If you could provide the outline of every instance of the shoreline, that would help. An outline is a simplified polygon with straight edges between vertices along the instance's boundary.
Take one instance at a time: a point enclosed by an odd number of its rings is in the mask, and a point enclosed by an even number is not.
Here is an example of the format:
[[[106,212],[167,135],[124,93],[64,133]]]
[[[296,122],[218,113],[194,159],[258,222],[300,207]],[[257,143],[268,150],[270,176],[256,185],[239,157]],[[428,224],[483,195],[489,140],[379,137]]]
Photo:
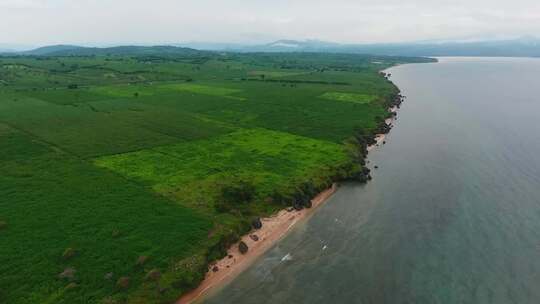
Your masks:
[[[261,218],[262,228],[258,229],[253,229],[247,234],[242,236],[239,241],[230,246],[225,257],[210,264],[204,279],[196,288],[181,296],[175,303],[178,304],[185,304],[196,303],[218,291],[224,287],[243,271],[251,265],[268,250],[291,231],[294,226],[307,219],[337,191],[338,187],[338,183],[333,183],[331,187],[320,193],[316,197],[311,200],[313,206],[307,209],[295,210],[290,207],[282,210],[271,216],[266,218]],[[374,136],[374,143],[366,147],[367,153],[385,143],[386,133],[379,133]],[[388,133],[393,124],[400,104],[387,109],[392,115],[384,121],[388,127]],[[240,253],[239,248],[239,244],[241,241],[248,245],[248,251],[244,254]],[[252,238],[255,234],[256,238]]]
[[[197,288],[183,295],[176,302],[176,304],[183,304],[194,303],[199,300],[201,300],[222,288],[244,270],[256,261],[263,254],[291,231],[294,226],[310,217],[321,206],[337,191],[338,187],[337,183],[333,183],[331,187],[320,193],[316,197],[311,200],[312,204],[312,208],[304,208],[300,210],[296,210],[289,208],[281,210],[272,216],[265,218],[261,218],[262,228],[258,229],[253,229],[247,234],[241,237],[241,240],[230,246],[225,257],[209,265],[209,269],[204,279]],[[239,248],[240,241],[245,242],[249,248],[245,254],[240,253]],[[252,237],[253,235],[257,236],[257,242]]]
[[[368,152],[372,151],[374,148],[378,147],[383,144],[385,144],[385,140],[387,135],[387,133],[378,133],[380,134],[376,134],[374,138],[375,142],[374,144],[368,146],[367,149]],[[385,119],[386,126],[393,127],[393,123],[395,119],[395,116],[393,116],[390,118]],[[395,107],[388,110],[392,113],[397,113],[397,108]]]

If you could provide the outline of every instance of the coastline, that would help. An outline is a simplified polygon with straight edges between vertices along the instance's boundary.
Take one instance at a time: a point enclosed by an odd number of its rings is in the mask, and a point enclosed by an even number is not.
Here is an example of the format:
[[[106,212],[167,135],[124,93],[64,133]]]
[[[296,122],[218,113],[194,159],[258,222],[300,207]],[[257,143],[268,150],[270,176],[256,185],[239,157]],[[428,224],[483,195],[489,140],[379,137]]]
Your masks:
[[[375,148],[385,143],[385,141],[387,133],[380,133],[375,135],[374,139],[375,143],[368,146],[367,149],[368,152],[371,151]],[[386,125],[390,127],[391,128],[395,119],[395,115],[394,114],[391,118],[387,118],[385,121]],[[397,107],[389,108],[389,112],[395,114],[397,113]]]
[[[243,236],[239,242],[230,246],[225,257],[209,265],[209,269],[204,279],[197,288],[185,294],[176,301],[176,304],[184,304],[193,303],[215,292],[232,280],[281,239],[287,235],[294,226],[308,218],[335,193],[338,187],[335,182],[332,187],[320,193],[310,201],[312,202],[312,208],[304,208],[300,210],[296,210],[289,208],[280,210],[277,214],[266,218],[261,218],[262,228],[258,229],[254,229],[247,234]],[[244,241],[250,249],[244,254],[240,253],[239,248],[240,241]],[[251,238],[253,235],[257,236],[257,241]]]
[[[338,184],[334,182],[331,187],[320,193],[310,201],[313,203],[311,208],[296,210],[291,207],[281,210],[277,213],[267,218],[261,218],[262,228],[258,229],[253,229],[245,235],[243,235],[239,241],[230,246],[225,257],[210,264],[205,277],[198,287],[183,295],[174,303],[179,304],[185,304],[196,303],[218,291],[256,261],[261,256],[275,244],[289,233],[295,225],[307,219],[336,192],[338,188]],[[393,105],[386,110],[392,115],[384,120],[385,127],[380,132],[373,135],[373,142],[365,147],[367,153],[385,143],[386,135],[391,129],[399,108],[404,98],[401,94],[398,94]],[[244,242],[249,247],[248,252],[242,254],[239,249],[240,242]],[[256,241],[251,237],[256,235]]]

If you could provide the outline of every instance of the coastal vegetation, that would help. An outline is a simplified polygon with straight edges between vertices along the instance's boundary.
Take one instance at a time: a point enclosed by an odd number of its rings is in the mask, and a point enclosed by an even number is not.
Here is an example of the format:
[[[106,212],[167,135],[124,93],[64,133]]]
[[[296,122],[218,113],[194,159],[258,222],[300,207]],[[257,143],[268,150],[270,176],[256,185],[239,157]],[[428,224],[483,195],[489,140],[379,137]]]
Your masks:
[[[0,57],[0,271],[0,303],[169,303],[201,281],[211,261],[223,256],[227,247],[250,229],[254,220],[289,206],[301,208],[313,197],[336,181],[350,179],[366,181],[370,172],[363,166],[367,147],[376,133],[388,131],[384,121],[390,114],[387,109],[401,101],[398,89],[378,72],[382,69],[400,63],[424,61],[418,58],[375,57],[360,55],[296,53],[247,54],[199,52],[194,50],[130,48],[127,54],[116,47],[113,52],[70,49],[69,54],[58,53],[53,56],[26,56]]]

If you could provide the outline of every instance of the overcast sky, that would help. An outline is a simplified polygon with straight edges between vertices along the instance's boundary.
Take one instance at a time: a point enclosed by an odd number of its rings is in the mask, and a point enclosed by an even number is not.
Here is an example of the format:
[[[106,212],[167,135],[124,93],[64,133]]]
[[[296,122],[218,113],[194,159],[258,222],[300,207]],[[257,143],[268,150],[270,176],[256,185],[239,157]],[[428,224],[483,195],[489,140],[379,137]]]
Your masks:
[[[513,37],[540,33],[540,0],[332,0],[148,0],[0,0],[0,44],[24,44],[39,45],[65,43],[92,44],[111,44],[138,43],[142,44],[177,43],[197,41],[259,43],[279,39],[316,39],[349,43],[410,41]]]

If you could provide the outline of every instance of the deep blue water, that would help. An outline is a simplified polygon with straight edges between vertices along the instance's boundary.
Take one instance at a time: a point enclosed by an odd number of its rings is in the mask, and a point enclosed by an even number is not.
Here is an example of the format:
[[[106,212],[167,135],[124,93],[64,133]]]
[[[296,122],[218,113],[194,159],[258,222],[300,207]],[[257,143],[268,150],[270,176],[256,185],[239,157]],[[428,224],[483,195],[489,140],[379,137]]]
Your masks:
[[[207,302],[212,303],[453,303],[489,304],[540,303],[540,126],[540,59],[460,58],[444,58],[439,63],[404,65],[391,69],[392,80],[407,97],[385,145],[369,154],[370,164],[380,166],[374,173],[374,180],[366,185],[346,185],[309,221],[298,227],[249,269]],[[293,256],[291,261],[281,261],[286,254]]]

